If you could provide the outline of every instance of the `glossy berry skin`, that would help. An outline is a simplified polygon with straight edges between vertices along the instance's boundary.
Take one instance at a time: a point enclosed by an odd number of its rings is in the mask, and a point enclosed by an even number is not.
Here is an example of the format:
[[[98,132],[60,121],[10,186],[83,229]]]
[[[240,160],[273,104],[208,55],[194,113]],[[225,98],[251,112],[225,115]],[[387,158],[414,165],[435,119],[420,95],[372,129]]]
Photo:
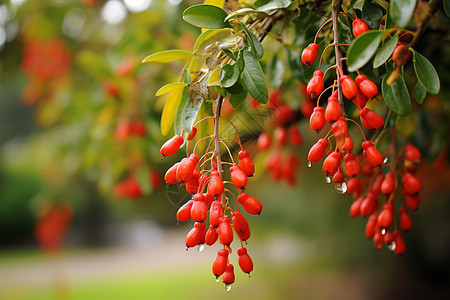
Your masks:
[[[217,240],[218,238],[218,234],[216,228],[213,226],[211,224],[207,231],[205,235],[205,244],[209,246],[213,245]]]
[[[177,163],[175,164],[167,170],[166,175],[165,173],[164,180],[169,184],[176,184],[178,181],[176,176],[176,172],[178,167],[180,163]]]
[[[334,174],[338,169],[340,165],[342,159],[342,155],[338,152],[337,151],[333,151],[332,153],[325,158],[322,169],[327,177]]]
[[[229,285],[233,283],[234,283],[235,279],[234,270],[234,268],[232,264],[227,264],[226,271],[223,273],[222,277],[222,281],[225,285]]]
[[[420,204],[420,199],[419,195],[413,195],[407,194],[404,190],[403,194],[404,194],[406,204],[409,209],[412,210],[416,211],[419,208]]]
[[[357,18],[352,22],[352,32],[354,37],[356,38],[360,35],[369,30],[369,29],[368,25],[361,19]]]
[[[197,128],[195,127],[192,128],[192,133],[189,133],[187,137],[187,140],[190,141],[195,137],[197,132]]]
[[[351,178],[347,183],[347,191],[348,193],[352,193],[354,198],[358,198],[360,196],[362,189],[362,181],[356,178]]]
[[[196,193],[198,189],[199,183],[200,172],[198,171],[194,171],[192,175],[188,181],[186,183],[186,190],[187,192],[192,194]]]
[[[327,147],[328,147],[328,141],[324,139],[319,139],[317,143],[312,146],[309,152],[308,156],[308,160],[314,163],[315,162],[319,161],[323,156]]]
[[[350,153],[353,149],[353,145],[354,147],[353,141],[350,136],[349,134],[346,134],[344,138],[344,144],[338,148],[343,153]],[[335,124],[337,123],[336,121]]]
[[[338,147],[342,147],[345,141],[346,134],[347,136],[348,134],[348,130],[347,123],[344,117],[340,117],[332,124],[331,129],[335,137],[336,141]]]
[[[372,193],[370,193],[367,197],[362,200],[360,208],[360,212],[361,216],[368,216],[372,215],[375,211],[378,205],[378,198]]]
[[[251,159],[247,150],[243,150],[238,153],[239,165],[239,166],[244,173],[248,176],[253,176],[255,169],[253,161]]]
[[[368,97],[366,96],[358,89],[356,97],[352,99],[353,103],[357,106],[357,108],[361,110],[362,109],[366,106],[368,99]]]
[[[247,252],[247,249],[244,247],[242,247],[237,250],[238,257],[238,262],[241,269],[244,273],[250,274],[250,273],[253,269],[253,263],[250,257]]]
[[[194,224],[194,228],[192,228],[189,232],[186,237],[185,243],[188,248],[197,246],[201,241],[204,235],[205,227],[204,223],[197,222]]]
[[[190,219],[191,217],[191,209],[193,205],[193,201],[192,199],[188,201],[182,206],[181,206],[177,212],[176,216],[179,222],[184,222]]]
[[[372,142],[370,141],[364,141],[362,144],[362,148],[364,149],[363,153],[364,155],[372,166],[376,166],[380,165],[383,161],[383,157],[374,146]]]
[[[340,82],[342,87],[342,91],[345,97],[350,100],[354,99],[357,95],[358,89],[355,83],[348,75],[345,75],[340,77]]]
[[[164,143],[160,150],[160,152],[163,156],[163,157],[172,155],[173,154],[178,151],[179,147],[180,148],[184,141],[183,137],[179,136],[180,135],[176,135]]]
[[[301,58],[302,63],[308,66],[313,63],[316,59],[318,54],[319,47],[317,44],[313,43],[311,43],[304,49],[302,53]]]
[[[395,253],[399,255],[403,254],[405,251],[405,243],[403,238],[401,235],[400,231],[397,230],[393,232],[395,245]]]
[[[337,184],[342,183],[345,181],[345,176],[341,169],[339,167],[339,169],[334,175],[332,181]]]
[[[191,208],[191,216],[194,221],[199,222],[204,222],[206,219],[208,211],[208,209],[205,202],[205,197],[203,194],[199,193],[200,194],[195,194],[193,198],[193,204]]]
[[[214,227],[218,227],[220,224],[220,218],[222,218],[224,213],[224,210],[220,200],[214,200],[211,205],[210,210],[210,224],[214,226]]]
[[[332,96],[328,98],[328,101],[327,106],[325,112],[325,118],[327,122],[332,123],[338,120],[341,116],[341,112],[337,97],[335,97]]]
[[[248,223],[243,215],[239,212],[233,212],[232,217],[233,226],[235,230],[241,241],[245,241],[249,238],[251,234],[250,229]]]
[[[214,275],[217,277],[221,276],[226,270],[227,268],[227,264],[229,252],[225,249],[220,249],[218,252],[218,253],[215,260],[214,259],[212,270]]]
[[[400,227],[404,232],[411,230],[413,224],[410,216],[408,213],[407,209],[404,207],[400,207],[399,210],[399,221]]]
[[[192,154],[187,158],[183,158],[178,167],[176,172],[176,176],[178,181],[184,183],[188,181],[193,174],[194,170],[198,167],[197,166],[199,159],[197,155],[196,154]]]
[[[208,188],[208,193],[214,195],[221,195],[224,191],[224,185],[222,179],[219,175],[218,171],[212,171],[211,174],[209,183]]]
[[[368,239],[373,238],[375,234],[375,229],[377,225],[377,214],[371,214],[366,224],[365,230],[365,234]]]
[[[317,98],[323,90],[324,86],[324,78],[323,80],[324,73],[320,70],[316,70],[318,71],[315,71],[313,76],[311,80],[308,82],[307,89],[307,93],[313,98]]]
[[[218,232],[220,243],[224,245],[229,245],[232,243],[233,239],[233,233],[229,217],[225,216],[221,218],[220,223],[218,228]]]
[[[391,225],[393,221],[394,215],[394,206],[390,203],[388,203],[383,206],[383,209],[378,216],[377,223],[378,227],[385,229],[389,228]]]
[[[376,85],[371,81],[367,79],[364,75],[358,75],[355,79],[355,81],[359,89],[366,97],[371,98],[375,97],[378,93],[378,89]]]
[[[421,184],[419,180],[412,174],[410,173],[406,173],[402,178],[402,184],[406,193],[413,195],[419,193],[421,189]]]
[[[325,111],[323,107],[315,107],[310,117],[310,128],[318,133],[322,130],[326,123],[325,115]]]
[[[394,50],[393,54],[392,55],[392,59],[397,66],[400,66],[406,63],[411,58],[411,54],[408,48],[408,47],[403,44],[399,43]]]
[[[381,188],[381,193],[387,195],[388,195],[394,192],[395,184],[395,176],[393,172],[388,172],[390,173],[387,173],[382,183]]]
[[[361,203],[364,198],[363,197],[359,197],[361,198],[356,199],[352,204],[350,208],[350,214],[352,217],[356,217],[360,216],[360,209]]]
[[[241,169],[238,165],[234,164],[231,168],[230,166],[230,176],[233,184],[236,188],[241,189],[245,187],[247,183],[247,176]]]
[[[358,174],[359,176],[360,168],[360,167],[353,154],[352,153],[348,153],[350,154],[345,155],[344,159],[344,163],[346,172],[349,177],[356,177]]]
[[[378,129],[384,126],[384,120],[379,115],[367,108],[363,108],[360,113],[360,117],[362,125],[367,129],[369,130],[374,129]]]
[[[421,158],[421,154],[419,150],[413,145],[411,144],[409,144],[405,146],[405,159],[412,162],[417,163],[419,162]]]
[[[289,135],[292,145],[296,146],[300,146],[303,142],[303,138],[298,128],[295,124],[294,124],[289,127]]]
[[[257,145],[260,150],[266,150],[271,147],[272,142],[270,137],[268,133],[266,132],[262,132],[258,138]]]
[[[246,193],[242,193],[238,196],[237,200],[244,208],[248,213],[256,215],[261,213],[263,207],[260,201],[255,198],[250,196]]]

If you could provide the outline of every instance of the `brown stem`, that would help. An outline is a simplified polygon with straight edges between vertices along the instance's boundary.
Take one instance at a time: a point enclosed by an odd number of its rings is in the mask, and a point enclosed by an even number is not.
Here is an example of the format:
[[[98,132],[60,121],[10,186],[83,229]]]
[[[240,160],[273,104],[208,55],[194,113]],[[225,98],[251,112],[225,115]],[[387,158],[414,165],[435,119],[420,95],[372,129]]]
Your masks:
[[[341,112],[341,116],[345,117],[344,101],[343,98],[341,85],[340,80],[340,76],[342,73],[342,67],[341,54],[339,49],[338,28],[338,15],[342,4],[342,0],[336,0],[332,8],[332,21],[334,38],[335,50],[336,70],[337,83],[338,93],[338,101],[340,106]]]
[[[222,105],[224,98],[221,94],[217,100],[216,109],[216,110],[214,118],[214,136],[215,148],[214,152],[216,156],[217,164],[218,171],[220,176],[222,177],[222,166],[220,149],[219,128],[219,122]]]

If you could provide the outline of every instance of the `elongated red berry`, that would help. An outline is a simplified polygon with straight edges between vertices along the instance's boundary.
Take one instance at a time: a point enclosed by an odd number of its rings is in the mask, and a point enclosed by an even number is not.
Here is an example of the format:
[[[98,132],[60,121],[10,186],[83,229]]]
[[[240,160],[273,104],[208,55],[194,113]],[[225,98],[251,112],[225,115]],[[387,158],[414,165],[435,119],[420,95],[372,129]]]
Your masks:
[[[354,217],[360,216],[360,209],[361,203],[364,198],[363,197],[359,197],[361,198],[356,199],[352,204],[350,208],[350,214],[353,218]]]
[[[219,172],[217,171],[212,171],[210,176],[210,180],[208,186],[208,193],[214,195],[221,195],[224,191],[224,186],[222,178],[219,176]]]
[[[206,219],[208,211],[208,209],[205,202],[205,197],[203,194],[199,193],[200,194],[195,194],[193,198],[193,204],[191,208],[191,216],[194,221],[199,222],[204,222]]]
[[[356,83],[359,89],[366,97],[371,98],[375,97],[378,93],[378,89],[376,85],[371,81],[366,78],[366,76],[362,75],[358,75],[355,79],[355,83]]]
[[[291,143],[295,146],[299,146],[302,144],[303,140],[303,138],[300,131],[296,125],[294,124],[292,124],[289,128],[289,135]]]
[[[193,200],[192,199],[188,201],[184,204],[184,205],[180,207],[177,213],[176,218],[177,216],[178,221],[183,222],[184,222],[190,219],[191,217],[191,209],[193,204]]]
[[[318,133],[322,130],[326,123],[325,115],[325,111],[323,107],[315,107],[313,112],[310,117],[310,128]]]
[[[230,176],[233,184],[236,188],[241,189],[245,187],[247,183],[247,176],[241,169],[238,165],[234,164],[231,168],[230,166]]]
[[[239,166],[244,173],[248,176],[253,176],[253,175],[255,171],[254,163],[253,162],[249,155],[248,151],[247,150],[243,150],[238,153],[239,165]]]
[[[197,166],[199,159],[197,155],[196,154],[192,154],[187,158],[183,158],[178,167],[176,172],[176,176],[178,181],[184,183],[188,181],[193,174],[194,170],[198,167]]]
[[[186,237],[185,243],[188,248],[197,246],[201,241],[202,240],[204,235],[205,227],[204,223],[196,222],[193,227],[189,232]]]
[[[308,160],[313,163],[319,161],[323,156],[327,147],[328,147],[328,141],[324,139],[319,139],[317,143],[312,146],[309,152],[308,156]]]
[[[354,37],[356,38],[360,35],[369,30],[369,28],[367,24],[361,19],[360,18],[356,18],[352,23],[352,32]]]
[[[375,229],[377,226],[377,221],[378,215],[376,214],[371,214],[366,224],[365,231],[366,237],[370,239],[371,238],[373,238],[375,233]]]
[[[342,159],[342,155],[338,152],[337,151],[333,151],[332,153],[325,158],[322,169],[324,172],[326,176],[330,176],[334,174],[336,172],[340,165]]]
[[[253,214],[260,214],[262,210],[263,207],[260,201],[253,197],[248,195],[247,193],[241,193],[238,197],[238,201],[244,208],[248,213]]]
[[[347,192],[353,194],[353,198],[355,199],[359,197],[361,193],[362,189],[362,181],[356,178],[351,178],[347,183]]]
[[[353,154],[352,153],[348,153],[350,154],[345,155],[344,159],[344,163],[346,172],[349,177],[356,177],[358,174],[359,176],[360,168],[360,167]]]
[[[253,269],[253,263],[250,257],[247,252],[247,249],[244,247],[242,247],[237,250],[238,257],[238,262],[241,269],[244,273],[250,274],[250,273]]]
[[[326,106],[325,115],[326,121],[330,123],[337,121],[341,116],[341,112],[337,97],[334,97],[332,96],[328,98],[327,108]]]
[[[302,63],[308,66],[313,63],[316,59],[318,54],[319,47],[317,44],[313,43],[311,43],[304,49],[302,53],[301,58]]]
[[[420,196],[418,195],[411,195],[403,191],[403,192],[405,199],[406,204],[409,209],[414,211],[418,209],[420,204]]]
[[[395,176],[393,172],[388,172],[390,173],[387,173],[382,183],[381,188],[381,193],[385,194],[386,195],[390,194],[394,192],[395,184]]]
[[[371,130],[372,129],[378,129],[384,126],[384,120],[379,115],[367,108],[363,108],[360,113],[360,117],[362,125],[367,129]]]
[[[399,43],[394,50],[393,54],[392,55],[392,59],[397,66],[400,66],[404,64],[411,58],[411,54],[409,49],[408,48],[408,47],[403,44]]]
[[[365,107],[368,100],[368,97],[366,96],[358,89],[356,97],[352,99],[353,103],[357,106],[357,108],[361,110],[362,109]]]
[[[160,150],[160,152],[163,156],[163,157],[172,155],[173,154],[178,151],[178,150],[181,146],[183,144],[184,140],[181,136],[177,135],[176,135],[164,143]]]
[[[377,225],[381,228],[386,229],[390,227],[392,223],[394,215],[394,206],[390,203],[388,203],[383,206],[383,210],[380,213],[377,220]]]
[[[233,212],[232,214],[232,218],[233,226],[237,234],[241,241],[245,241],[249,238],[251,234],[250,229],[248,223],[243,215],[239,212]]]
[[[405,191],[409,194],[414,195],[412,194],[417,194],[420,192],[421,188],[421,184],[419,180],[412,174],[410,173],[406,173],[402,178],[402,184],[403,186]]]
[[[272,142],[270,137],[268,133],[266,132],[262,132],[258,138],[257,144],[259,149],[262,150],[266,150],[269,148],[270,148]]]
[[[220,223],[218,229],[218,234],[220,243],[224,245],[229,245],[232,243],[233,239],[233,233],[231,225],[228,216],[225,216],[221,218]]]
[[[235,280],[234,269],[233,265],[231,264],[227,264],[226,270],[223,274],[222,277],[222,281],[226,286],[233,284]]]
[[[195,137],[197,132],[197,128],[195,127],[192,128],[192,133],[189,133],[187,137],[187,140],[190,141]]]
[[[344,143],[343,145],[339,147],[340,152],[345,153],[350,153],[353,149],[353,145],[354,147],[353,141],[348,133],[347,133],[344,138]],[[336,121],[335,124],[337,123]]]
[[[345,141],[345,138],[348,134],[348,130],[347,123],[345,119],[345,118],[340,116],[336,121],[332,124],[331,129],[336,139],[337,145],[338,147],[342,147]]]
[[[193,194],[196,193],[199,185],[199,182],[200,172],[195,170],[192,175],[186,183],[186,191]]]
[[[210,224],[214,226],[214,227],[218,227],[220,223],[220,219],[222,218],[224,214],[224,210],[220,200],[214,200],[211,205],[210,210]]]
[[[178,167],[180,163],[177,163],[173,165],[173,166],[168,169],[164,177],[165,181],[169,184],[176,184],[178,181],[176,176],[176,172]]]
[[[324,73],[320,70],[316,70],[312,78],[308,83],[307,88],[307,93],[313,98],[317,98],[323,90],[324,86],[324,78],[323,80]]]
[[[383,157],[375,147],[371,141],[364,141],[362,144],[362,148],[364,149],[363,153],[364,155],[372,166],[376,166],[380,165],[383,161]]]
[[[345,75],[340,77],[340,82],[342,87],[342,91],[344,95],[347,99],[351,100],[357,96],[357,93],[358,89],[355,83],[348,75]]]
[[[399,221],[400,227],[404,232],[411,230],[412,226],[413,225],[412,220],[406,208],[402,206],[402,207],[399,208]]]
[[[213,226],[211,224],[207,231],[205,235],[205,244],[209,246],[213,245],[213,244],[217,241],[218,237],[217,229]]]
[[[405,159],[410,161],[416,163],[420,162],[421,157],[421,153],[420,152],[414,145],[410,144],[409,144],[405,146]]]
[[[394,238],[395,248],[395,253],[399,255],[403,254],[405,251],[405,243],[403,238],[399,230],[395,230],[393,233],[395,240]]]
[[[369,194],[361,203],[360,210],[361,216],[369,216],[374,213],[378,205],[378,199],[373,193],[369,193]]]
[[[228,250],[224,249],[220,249],[218,252],[217,256],[213,263],[212,270],[213,274],[217,277],[221,276],[226,270],[227,268],[228,257],[229,253]]]

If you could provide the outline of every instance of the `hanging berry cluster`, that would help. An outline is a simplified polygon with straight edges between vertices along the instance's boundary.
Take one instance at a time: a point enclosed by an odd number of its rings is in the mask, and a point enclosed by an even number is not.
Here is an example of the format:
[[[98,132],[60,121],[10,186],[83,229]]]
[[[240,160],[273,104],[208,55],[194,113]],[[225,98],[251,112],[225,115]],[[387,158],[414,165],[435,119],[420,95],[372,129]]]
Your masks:
[[[165,175],[165,181],[169,184],[177,184],[184,185],[188,193],[192,194],[192,198],[179,208],[176,216],[179,222],[185,222],[191,219],[195,222],[193,227],[186,236],[185,242],[187,249],[198,246],[201,252],[204,248],[205,244],[210,246],[218,242],[224,246],[219,251],[213,264],[212,271],[218,282],[220,275],[228,291],[231,287],[235,280],[234,267],[228,258],[232,251],[231,245],[234,238],[234,231],[240,242],[241,247],[237,250],[238,258],[238,263],[242,271],[249,274],[253,269],[253,262],[243,244],[250,238],[250,228],[245,216],[241,211],[241,206],[248,214],[259,215],[263,207],[260,201],[244,192],[248,177],[254,176],[255,168],[248,152],[242,146],[238,132],[233,123],[225,117],[220,115],[223,97],[219,97],[215,117],[207,117],[199,121],[193,125],[192,132],[187,135],[186,150],[187,156],[169,168]],[[204,137],[200,137],[189,155],[189,145],[197,133],[197,125],[212,118],[214,118],[214,134]],[[162,146],[160,151],[163,157],[176,153],[185,141],[182,135],[175,135]],[[237,135],[237,139],[219,137],[219,119],[224,119],[233,127]],[[238,145],[241,150],[238,154],[238,163],[235,162],[232,154],[226,142],[230,140]],[[200,157],[195,153],[199,143],[209,141],[204,154]],[[222,160],[220,146],[226,149],[231,162]],[[230,180],[223,180],[224,169],[228,169]],[[237,190],[239,194],[236,198],[233,189]],[[215,151],[210,150],[214,142]]]

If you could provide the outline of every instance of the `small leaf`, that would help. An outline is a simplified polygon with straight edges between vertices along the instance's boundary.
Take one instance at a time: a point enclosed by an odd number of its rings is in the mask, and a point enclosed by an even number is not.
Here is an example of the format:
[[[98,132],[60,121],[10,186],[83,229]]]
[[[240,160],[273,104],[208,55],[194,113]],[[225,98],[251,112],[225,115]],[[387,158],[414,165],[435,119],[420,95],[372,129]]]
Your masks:
[[[260,42],[254,33],[247,28],[240,20],[239,23],[245,32],[247,36],[247,41],[249,42],[252,49],[255,53],[256,54],[258,59],[260,59],[262,58],[264,54],[264,50]]]
[[[411,102],[410,97],[405,83],[400,73],[391,85],[387,85],[387,80],[391,74],[389,71],[384,77],[382,83],[382,93],[385,102],[392,111],[400,116],[404,116],[408,115],[411,111]]]
[[[393,0],[390,2],[389,9],[389,16],[392,20],[398,27],[402,28],[406,27],[416,6],[417,0]]]
[[[413,62],[416,75],[419,81],[426,90],[431,94],[435,95],[439,92],[440,88],[440,82],[439,77],[435,69],[429,60],[419,53],[414,50],[415,49],[410,48],[413,52],[414,56],[413,57]]]
[[[238,109],[247,98],[248,94],[246,90],[242,90],[242,92],[238,94],[230,94],[229,97],[229,101],[231,105],[234,109]]]
[[[239,74],[239,69],[237,63],[236,63],[232,65],[226,64],[221,68],[220,73],[220,81],[223,87],[227,88],[231,87],[236,83],[239,78],[240,72]]]
[[[230,49],[226,48],[222,49],[228,57],[234,60],[235,61],[237,61],[237,59],[235,55]]]
[[[256,1],[255,1],[254,5],[258,11],[267,11],[277,9],[287,8],[293,2],[290,0],[258,0]]]
[[[195,5],[188,8],[183,12],[183,19],[188,23],[197,27],[209,29],[217,29],[221,28],[230,27],[229,23],[225,21],[227,14],[223,9],[212,5],[201,4],[199,5]]]
[[[254,12],[256,11],[252,8],[250,8],[246,7],[248,8],[243,8],[235,11],[229,14],[225,19],[225,21],[226,21],[238,15],[245,14],[250,12]]]
[[[371,58],[376,52],[381,41],[383,35],[383,31],[377,30],[370,30],[359,36],[350,47],[348,51],[348,68],[350,72],[352,72],[364,66]]]
[[[168,50],[156,53],[153,54],[148,56],[142,61],[143,63],[150,62],[157,62],[166,63],[177,60],[187,58],[193,57],[193,53],[190,52],[185,50],[180,50],[176,49],[174,50]]]
[[[397,45],[398,41],[398,37],[399,36],[395,35],[387,38],[382,45],[378,50],[373,62],[373,68],[377,68],[384,64],[391,56]]]
[[[206,46],[211,44],[215,42],[226,38],[231,36],[232,29],[228,28],[225,28],[221,29],[209,29],[201,33],[201,34],[197,39],[194,45],[194,50],[197,51],[203,48],[202,46],[206,47]]]
[[[235,83],[232,87],[226,88],[226,91],[231,94],[239,94],[244,90],[243,86],[239,83],[239,81]]]
[[[415,86],[414,93],[415,98],[417,103],[420,104],[422,104],[426,96],[426,91],[422,84],[418,81]]]
[[[380,21],[384,14],[382,8],[379,6],[374,4],[369,1],[365,1],[362,9],[361,16],[362,18],[367,24],[371,29],[375,29],[379,27]]]
[[[241,82],[245,88],[254,99],[259,102],[263,104],[267,103],[268,99],[268,91],[266,81],[262,70],[258,60],[255,55],[251,50],[246,49],[242,51],[244,63],[244,69],[241,75]]]
[[[269,79],[270,85],[272,88],[277,89],[281,86],[283,79],[285,71],[285,66],[282,60],[277,57],[279,56],[275,55],[274,55],[272,59],[270,61],[267,67],[267,74]]]
[[[162,87],[157,91],[155,96],[160,96],[172,91],[172,90],[184,88],[186,85],[187,87],[187,83],[179,82],[175,82],[177,83],[171,83],[167,84]]]

